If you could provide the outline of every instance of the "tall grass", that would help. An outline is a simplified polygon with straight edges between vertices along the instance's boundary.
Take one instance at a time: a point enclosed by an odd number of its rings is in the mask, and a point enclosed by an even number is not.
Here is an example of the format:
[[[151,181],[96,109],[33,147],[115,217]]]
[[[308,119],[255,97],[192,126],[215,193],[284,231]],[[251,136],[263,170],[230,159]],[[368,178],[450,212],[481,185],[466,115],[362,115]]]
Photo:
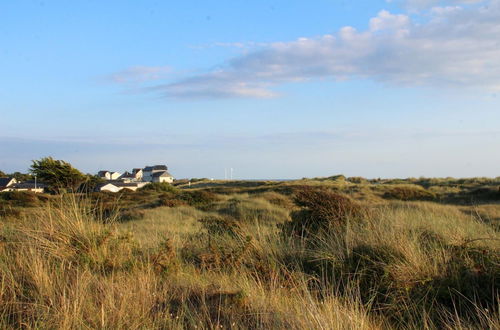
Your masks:
[[[101,215],[95,204],[73,198],[50,202],[14,220],[0,223],[0,328],[87,328],[138,329],[163,328],[218,328],[239,329],[256,328],[309,329],[464,328],[499,328],[499,235],[493,226],[455,207],[426,202],[394,202],[376,205],[352,203],[349,199],[335,198],[330,194],[314,194],[315,201],[325,206],[319,212],[312,203],[293,205],[290,198],[276,193],[221,196],[209,207],[180,206],[144,209],[144,219],[120,222],[118,213]],[[332,223],[327,226],[320,224],[313,231],[289,231],[286,224],[305,225],[314,220]],[[343,211],[339,213],[337,201],[343,203]],[[309,212],[307,218],[300,210]]]

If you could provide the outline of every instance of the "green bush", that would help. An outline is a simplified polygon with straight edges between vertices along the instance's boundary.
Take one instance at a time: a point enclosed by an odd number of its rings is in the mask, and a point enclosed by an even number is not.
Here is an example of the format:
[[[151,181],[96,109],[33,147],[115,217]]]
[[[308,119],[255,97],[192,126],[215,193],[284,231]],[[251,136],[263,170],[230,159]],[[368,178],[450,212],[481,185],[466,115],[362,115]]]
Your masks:
[[[361,218],[365,215],[365,211],[363,207],[350,198],[340,194],[325,190],[306,188],[298,192],[295,197],[295,203],[303,209],[291,213],[292,221],[283,226],[284,233],[287,235],[291,233],[300,236],[314,235],[331,229],[338,230],[343,230],[347,221],[351,219]]]
[[[139,189],[140,190],[144,191],[148,191],[165,192],[178,193],[178,189],[171,185],[171,184],[164,182],[160,183],[158,182],[154,182],[146,185]]]
[[[204,190],[195,190],[191,191],[184,191],[180,194],[179,199],[185,201],[188,205],[203,209],[207,209],[213,203],[219,200],[219,197],[215,194],[211,192]]]
[[[391,188],[385,192],[384,197],[390,199],[396,199],[404,201],[424,201],[435,200],[437,195],[420,187],[414,186],[416,187],[408,186],[398,186]]]
[[[207,231],[209,235],[225,235],[233,237],[238,237],[242,236],[242,231],[240,226],[235,220],[235,219],[227,216],[223,217],[217,216],[211,216],[204,218],[199,220],[199,221]]]
[[[119,212],[118,221],[123,222],[138,220],[139,220],[143,219],[145,215],[144,211],[139,209],[133,208],[134,209],[129,209],[123,210]]]
[[[24,207],[32,207],[39,206],[42,202],[46,202],[48,199],[48,197],[44,195],[41,195],[30,192],[16,191],[9,191],[7,192],[0,192],[0,201],[10,205]]]

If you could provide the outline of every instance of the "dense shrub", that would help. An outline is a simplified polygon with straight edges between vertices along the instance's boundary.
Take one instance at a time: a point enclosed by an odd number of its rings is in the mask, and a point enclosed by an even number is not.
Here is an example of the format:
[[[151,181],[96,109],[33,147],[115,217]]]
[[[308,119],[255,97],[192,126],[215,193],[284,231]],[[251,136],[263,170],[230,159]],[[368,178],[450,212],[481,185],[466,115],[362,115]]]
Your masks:
[[[190,191],[184,191],[179,195],[179,199],[185,201],[188,205],[203,209],[207,209],[213,203],[219,200],[219,197],[214,193],[208,191],[202,190],[194,190]]]
[[[485,187],[477,188],[473,189],[467,193],[467,197],[474,201],[500,201],[500,186],[498,187]]]
[[[359,184],[368,184],[369,182],[368,180],[362,177],[348,177],[347,180],[348,181],[352,183]]]
[[[32,192],[14,191],[9,191],[7,192],[0,192],[0,202],[8,202],[6,204],[18,206],[23,207],[30,207],[39,206],[39,204],[48,200],[47,196],[33,193]]]
[[[160,196],[158,200],[158,206],[175,207],[186,205],[186,202],[182,200],[175,198],[174,198],[167,196]]]
[[[219,216],[210,216],[205,218],[200,219],[199,221],[207,231],[209,235],[226,235],[234,237],[242,236],[241,226],[237,223],[235,219],[227,216],[223,217]]]
[[[264,199],[274,205],[279,206],[285,209],[290,210],[294,208],[294,204],[289,197],[284,195],[280,193],[269,191],[271,192],[268,192],[262,193],[258,195],[259,197]]]
[[[138,220],[140,220],[144,218],[145,214],[144,210],[142,210],[135,208],[131,208],[133,209],[129,209],[123,210],[119,212],[118,221],[123,222]]]
[[[415,186],[416,187],[408,186],[398,186],[391,188],[385,192],[384,197],[390,199],[396,199],[404,201],[416,201],[418,200],[423,201],[428,200],[432,200],[436,199],[436,195],[433,193],[422,188]]]
[[[331,191],[307,188],[300,191],[295,195],[295,203],[303,209],[291,213],[292,221],[284,225],[284,230],[286,234],[292,233],[298,235],[316,234],[330,229],[341,230],[345,227],[346,222],[351,219],[361,218],[365,215],[365,211],[363,207],[348,197]]]
[[[246,294],[241,290],[228,291],[215,287],[205,289],[199,288],[185,288],[181,291],[189,293],[179,298],[175,298],[168,302],[158,304],[171,315],[176,318],[183,317],[186,325],[190,328],[195,329],[199,327],[206,329],[216,328],[233,329],[235,324],[235,315],[241,315],[239,322],[243,321],[251,328],[257,328],[256,316],[250,313],[250,307]],[[189,324],[193,320],[187,316],[194,313],[200,313],[208,316],[208,320],[218,320],[213,323],[197,323]]]
[[[141,191],[148,191],[165,192],[178,193],[178,189],[176,188],[172,185],[168,183],[164,182],[160,183],[158,182],[154,182],[146,185],[139,189]]]
[[[427,304],[436,303],[436,302],[454,312],[466,317],[471,317],[475,307],[479,307],[483,309],[498,310],[499,306],[500,288],[498,285],[500,280],[500,254],[496,250],[480,249],[462,245],[446,247],[450,257],[444,266],[442,273],[438,276],[414,286],[410,293],[412,300],[421,300],[430,295],[435,300]]]

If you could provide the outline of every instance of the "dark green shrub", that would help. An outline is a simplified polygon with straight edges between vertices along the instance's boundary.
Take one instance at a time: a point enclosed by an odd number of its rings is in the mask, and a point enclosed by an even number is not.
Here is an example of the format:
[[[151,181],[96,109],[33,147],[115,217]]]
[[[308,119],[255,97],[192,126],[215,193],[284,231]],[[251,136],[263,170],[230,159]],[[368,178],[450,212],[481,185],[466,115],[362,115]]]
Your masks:
[[[213,203],[219,200],[219,197],[215,194],[211,192],[203,190],[195,190],[191,191],[184,191],[180,194],[179,198],[184,201],[189,205],[199,208],[206,209]]]
[[[143,219],[146,213],[142,210],[134,208],[135,209],[129,209],[123,210],[119,212],[118,221],[122,222],[126,222],[130,221],[139,220]]]
[[[359,184],[368,184],[369,182],[368,180],[362,177],[348,177],[347,180],[348,181],[352,183]]]
[[[467,197],[475,201],[500,201],[500,187],[480,187],[482,188],[477,188],[472,190],[467,193]]]
[[[233,237],[242,236],[241,228],[234,218],[227,216],[223,217],[219,216],[211,216],[198,220],[207,231],[209,235],[227,235]]]
[[[404,201],[424,201],[435,200],[437,195],[422,188],[407,186],[402,186],[400,187],[394,187],[385,192],[384,198],[392,199],[396,199]]]
[[[487,309],[494,311],[498,311],[499,305],[500,289],[498,285],[500,281],[500,255],[498,251],[474,248],[464,245],[448,247],[451,257],[446,264],[442,273],[437,277],[413,286],[409,294],[413,301],[423,301],[430,310],[433,305],[438,304],[449,311],[467,319],[477,316],[476,308]]]
[[[47,196],[35,194],[31,192],[15,191],[10,191],[6,192],[0,192],[0,201],[5,201],[9,203],[7,204],[23,207],[30,207],[39,206],[40,202],[44,202],[48,200]]]
[[[166,196],[160,196],[160,198],[158,200],[158,206],[175,207],[186,205],[186,203],[185,201],[174,198],[164,197]]]
[[[176,188],[170,184],[165,182],[160,183],[158,182],[154,182],[146,185],[139,189],[139,191],[149,191],[164,192],[168,192],[177,194],[179,192],[177,188]]]
[[[183,324],[188,325],[186,328],[197,329],[195,328],[208,329],[212,329],[216,328],[225,329],[234,329],[236,321],[241,322],[254,329],[259,328],[260,322],[256,313],[252,313],[250,304],[245,293],[241,290],[229,291],[222,290],[215,286],[205,288],[201,288],[193,287],[180,289],[181,295],[169,301],[158,302],[153,311],[156,313],[168,313],[177,319],[183,318]],[[192,317],[197,313],[201,313],[204,317]],[[204,320],[203,323],[197,320]]]
[[[259,197],[264,199],[271,203],[271,204],[279,206],[284,208],[285,209],[290,210],[294,208],[294,205],[290,198],[280,193],[269,191],[271,192],[266,192],[259,195]]]
[[[284,234],[293,234],[302,236],[313,235],[333,229],[338,231],[344,229],[346,222],[350,219],[362,218],[365,214],[364,208],[349,197],[326,190],[318,190],[310,188],[306,188],[295,194],[295,203],[303,209],[291,213],[292,221],[283,226]]]

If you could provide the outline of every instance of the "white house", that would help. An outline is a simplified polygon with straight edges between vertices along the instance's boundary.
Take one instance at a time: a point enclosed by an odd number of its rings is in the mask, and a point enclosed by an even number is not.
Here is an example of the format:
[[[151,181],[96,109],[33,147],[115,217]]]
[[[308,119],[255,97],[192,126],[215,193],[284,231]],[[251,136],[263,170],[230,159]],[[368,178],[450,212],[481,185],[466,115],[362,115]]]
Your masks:
[[[127,171],[118,178],[120,180],[127,183],[128,182],[138,182],[142,181],[143,175],[142,169],[140,169],[134,168],[131,173]]]
[[[118,186],[112,183],[108,183],[98,186],[96,190],[103,192],[111,192],[115,193],[118,192],[123,189],[122,187],[118,187]]]
[[[117,172],[105,171],[99,171],[98,176],[108,182],[101,184],[96,190],[101,191],[117,192],[123,189],[136,190],[148,183],[153,182],[160,182],[173,183],[174,179],[172,175],[167,171],[168,169],[166,165],[155,165],[153,166],[147,166],[143,169],[139,168],[135,168],[130,172],[126,172],[122,174]]]
[[[156,165],[152,166],[146,166],[143,170],[143,181],[146,181],[153,182],[153,174],[156,173],[165,172],[168,170],[167,166],[163,165]]]
[[[2,177],[4,178],[0,178],[0,192],[8,187],[13,185],[17,183],[17,181],[15,178],[9,177]]]
[[[152,182],[162,182],[173,183],[174,179],[173,176],[166,171],[162,171],[160,172],[156,172],[152,174]]]
[[[105,180],[116,180],[122,175],[120,174],[122,173],[110,171],[104,170],[103,171],[99,171],[98,174],[99,177]]]
[[[137,189],[141,188],[146,185],[150,183],[148,182],[127,182],[117,181],[113,181],[111,182],[105,183],[99,186],[98,186],[96,190],[100,191],[113,192],[118,192],[125,189],[126,190],[136,191]]]
[[[135,177],[137,182],[138,181],[142,181],[143,177],[143,170],[140,168],[135,168],[132,171],[132,173]]]
[[[134,191],[135,191],[140,188],[150,183],[148,182],[117,182],[112,184],[120,188],[129,190]]]
[[[3,191],[21,191],[37,193],[43,193],[47,187],[48,186],[42,183],[37,183],[30,181],[28,182],[20,182],[12,184],[4,189]]]

